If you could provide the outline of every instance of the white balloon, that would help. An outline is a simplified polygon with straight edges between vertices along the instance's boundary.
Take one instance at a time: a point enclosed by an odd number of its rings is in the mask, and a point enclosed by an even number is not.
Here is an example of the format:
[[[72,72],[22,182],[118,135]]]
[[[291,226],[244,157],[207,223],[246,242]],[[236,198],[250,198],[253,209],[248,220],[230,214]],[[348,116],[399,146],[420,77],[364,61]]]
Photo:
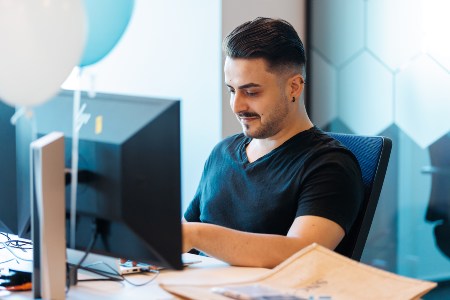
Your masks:
[[[35,106],[41,104],[50,99],[60,91],[60,86],[71,72],[74,67],[78,65],[82,57],[85,43],[85,33],[86,29],[84,8],[81,0],[0,0],[0,99],[11,105]]]

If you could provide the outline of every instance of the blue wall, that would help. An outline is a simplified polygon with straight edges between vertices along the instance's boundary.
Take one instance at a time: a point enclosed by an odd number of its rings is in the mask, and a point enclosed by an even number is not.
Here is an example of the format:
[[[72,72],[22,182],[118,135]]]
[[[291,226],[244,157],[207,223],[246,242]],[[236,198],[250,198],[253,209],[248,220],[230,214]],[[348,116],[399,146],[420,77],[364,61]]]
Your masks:
[[[393,151],[380,200],[361,262],[404,275],[423,279],[442,280],[450,279],[450,188],[450,150],[450,44],[448,37],[450,22],[445,14],[450,8],[450,2],[443,0],[424,1],[414,0],[313,0],[312,5],[312,29],[309,76],[311,87],[311,106],[313,122],[328,131],[343,132],[365,135],[384,135],[393,138]]]

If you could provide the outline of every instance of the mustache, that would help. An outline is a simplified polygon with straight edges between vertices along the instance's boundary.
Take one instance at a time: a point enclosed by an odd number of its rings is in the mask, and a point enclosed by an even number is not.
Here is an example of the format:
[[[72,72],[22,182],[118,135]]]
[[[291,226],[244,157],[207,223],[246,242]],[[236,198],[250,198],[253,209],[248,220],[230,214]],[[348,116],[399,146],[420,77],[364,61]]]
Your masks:
[[[260,118],[260,115],[256,113],[248,112],[241,112],[237,114],[238,117],[243,118],[247,118],[256,117]]]

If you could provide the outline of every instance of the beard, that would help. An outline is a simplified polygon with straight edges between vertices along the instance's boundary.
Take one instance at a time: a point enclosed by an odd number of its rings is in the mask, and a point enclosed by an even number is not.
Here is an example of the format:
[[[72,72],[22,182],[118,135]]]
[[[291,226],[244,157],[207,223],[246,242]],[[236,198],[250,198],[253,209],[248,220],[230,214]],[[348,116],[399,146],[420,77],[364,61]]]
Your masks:
[[[273,136],[279,133],[283,128],[283,123],[287,116],[289,112],[288,100],[287,97],[284,100],[280,99],[279,103],[267,114],[263,123],[259,114],[248,112],[242,112],[237,115],[240,117],[258,117],[260,121],[260,124],[257,128],[251,129],[252,125],[242,124],[243,132],[246,137],[257,139],[265,139]]]

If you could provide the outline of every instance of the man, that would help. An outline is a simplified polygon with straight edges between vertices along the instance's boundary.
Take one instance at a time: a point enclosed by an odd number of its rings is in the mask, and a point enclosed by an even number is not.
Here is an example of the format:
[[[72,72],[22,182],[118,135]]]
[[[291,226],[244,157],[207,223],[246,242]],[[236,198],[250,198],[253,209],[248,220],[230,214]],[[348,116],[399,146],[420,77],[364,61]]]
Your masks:
[[[206,163],[196,195],[184,215],[183,224],[183,251],[188,251],[192,248],[234,265],[272,268],[303,248],[314,242],[333,250],[348,232],[356,217],[363,198],[363,186],[360,168],[356,158],[348,149],[313,125],[307,115],[304,105],[300,99],[305,83],[302,75],[306,60],[303,44],[292,26],[285,21],[266,18],[258,18],[239,26],[224,39],[223,51],[226,56],[224,69],[226,85],[230,93],[230,105],[242,127],[243,133],[227,137],[214,148]]]

